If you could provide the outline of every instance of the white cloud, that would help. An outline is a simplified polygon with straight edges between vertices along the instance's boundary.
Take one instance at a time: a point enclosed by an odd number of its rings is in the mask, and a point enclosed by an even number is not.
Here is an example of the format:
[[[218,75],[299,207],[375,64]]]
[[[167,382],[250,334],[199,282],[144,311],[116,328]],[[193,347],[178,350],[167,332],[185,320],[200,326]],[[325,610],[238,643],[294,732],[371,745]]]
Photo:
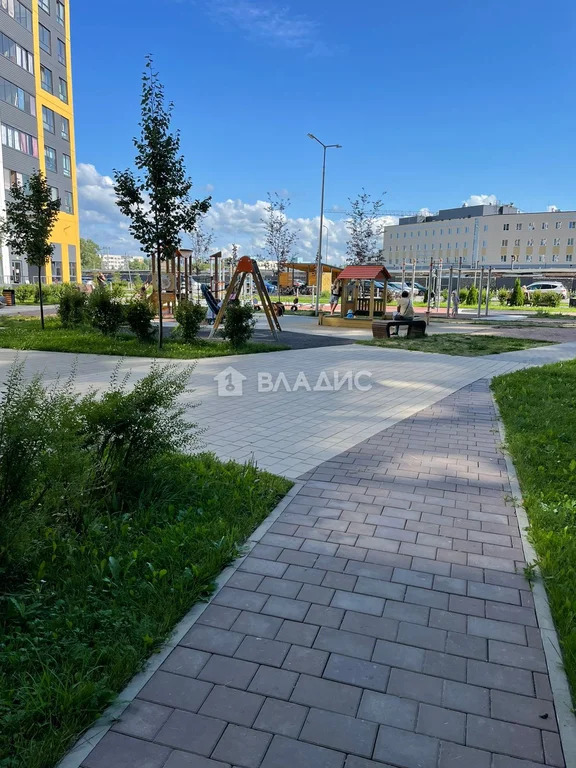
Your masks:
[[[480,194],[482,195],[470,195],[470,197],[461,204],[464,206],[491,205],[498,205],[498,198],[494,195]]]
[[[423,207],[425,208],[421,208],[418,212],[418,215],[425,216],[430,216],[434,215],[432,211],[430,211],[427,207]]]
[[[90,238],[112,253],[139,255],[140,245],[131,237],[128,227],[128,221],[120,212],[116,205],[113,181],[109,176],[101,175],[93,164],[79,164],[78,169],[81,233],[83,237]],[[205,219],[205,227],[214,231],[214,250],[221,250],[226,254],[230,252],[233,243],[238,244],[241,255],[261,255],[265,257],[265,230],[262,221],[266,215],[267,201],[259,200],[252,203],[229,199],[222,201],[214,201]],[[312,217],[289,218],[292,227],[300,231],[293,253],[293,258],[302,261],[314,261],[318,246],[319,216]],[[329,218],[324,218],[325,229],[323,235],[323,258],[326,258],[326,246],[329,262],[337,264],[344,263],[348,235],[344,219]],[[380,218],[380,223],[385,226],[399,223],[398,219],[390,216]]]
[[[557,212],[560,210],[557,206],[553,205],[548,205],[546,209],[548,213],[549,212]]]

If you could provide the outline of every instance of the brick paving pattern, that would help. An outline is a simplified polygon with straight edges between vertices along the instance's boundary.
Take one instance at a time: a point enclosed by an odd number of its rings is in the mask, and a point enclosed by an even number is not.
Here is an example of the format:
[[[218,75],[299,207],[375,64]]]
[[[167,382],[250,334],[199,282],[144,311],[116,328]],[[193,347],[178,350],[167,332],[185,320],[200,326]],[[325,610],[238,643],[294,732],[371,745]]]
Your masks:
[[[86,768],[434,768],[532,768],[564,765],[553,702],[531,592],[522,574],[523,554],[514,510],[505,502],[510,488],[487,382],[477,381],[310,471],[302,488],[176,648],[82,765]]]

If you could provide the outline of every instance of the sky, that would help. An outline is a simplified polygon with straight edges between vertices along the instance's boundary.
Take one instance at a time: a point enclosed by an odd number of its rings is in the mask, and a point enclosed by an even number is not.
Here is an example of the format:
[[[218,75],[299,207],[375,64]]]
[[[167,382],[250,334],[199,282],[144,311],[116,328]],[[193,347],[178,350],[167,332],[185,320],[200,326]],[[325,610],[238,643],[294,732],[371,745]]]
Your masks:
[[[290,225],[300,232],[294,255],[301,260],[313,259],[318,246],[322,148],[306,136],[310,131],[325,142],[343,145],[327,152],[326,197],[329,261],[342,262],[346,245],[345,211],[362,190],[384,200],[385,222],[394,223],[399,213],[455,207],[463,203],[497,199],[526,211],[543,211],[552,205],[564,210],[576,210],[575,101],[574,97],[576,10],[573,0],[557,0],[548,7],[539,0],[503,0],[393,3],[382,0],[177,0],[72,0],[71,9],[78,174],[82,237],[90,237],[111,253],[138,254],[138,248],[114,202],[112,171],[132,166],[134,154],[132,139],[138,132],[140,84],[145,54],[152,53],[168,99],[174,102],[173,126],[181,131],[182,149],[197,198],[212,196],[212,208],[203,226],[214,231],[214,244],[226,252],[235,241],[243,253],[264,255],[264,210],[268,192],[290,198]]]

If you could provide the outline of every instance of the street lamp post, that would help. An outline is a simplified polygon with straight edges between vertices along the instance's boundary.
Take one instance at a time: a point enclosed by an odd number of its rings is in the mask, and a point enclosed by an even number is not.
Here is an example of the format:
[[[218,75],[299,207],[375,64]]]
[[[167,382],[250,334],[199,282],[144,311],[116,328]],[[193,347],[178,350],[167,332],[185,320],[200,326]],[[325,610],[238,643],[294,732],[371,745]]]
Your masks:
[[[319,317],[320,295],[322,288],[322,250],[324,219],[324,204],[325,182],[326,156],[326,152],[328,148],[341,148],[341,145],[337,144],[326,145],[311,133],[308,133],[308,137],[314,140],[322,146],[323,150],[322,182],[321,191],[321,208],[320,215],[319,242],[317,256],[316,296],[315,315]]]
[[[327,225],[323,225],[323,229],[327,230],[326,231],[326,243],[325,254],[326,262],[328,262],[328,257],[329,237],[329,229]]]

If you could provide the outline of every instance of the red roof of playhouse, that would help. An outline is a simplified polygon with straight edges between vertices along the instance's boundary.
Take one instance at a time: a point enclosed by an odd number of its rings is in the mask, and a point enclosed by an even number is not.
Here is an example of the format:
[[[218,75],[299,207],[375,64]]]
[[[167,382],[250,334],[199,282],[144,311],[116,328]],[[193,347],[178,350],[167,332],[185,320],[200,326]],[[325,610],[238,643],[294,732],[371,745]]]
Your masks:
[[[381,281],[388,280],[392,277],[384,265],[360,265],[356,266],[352,265],[344,268],[338,275],[338,280],[374,280]]]

